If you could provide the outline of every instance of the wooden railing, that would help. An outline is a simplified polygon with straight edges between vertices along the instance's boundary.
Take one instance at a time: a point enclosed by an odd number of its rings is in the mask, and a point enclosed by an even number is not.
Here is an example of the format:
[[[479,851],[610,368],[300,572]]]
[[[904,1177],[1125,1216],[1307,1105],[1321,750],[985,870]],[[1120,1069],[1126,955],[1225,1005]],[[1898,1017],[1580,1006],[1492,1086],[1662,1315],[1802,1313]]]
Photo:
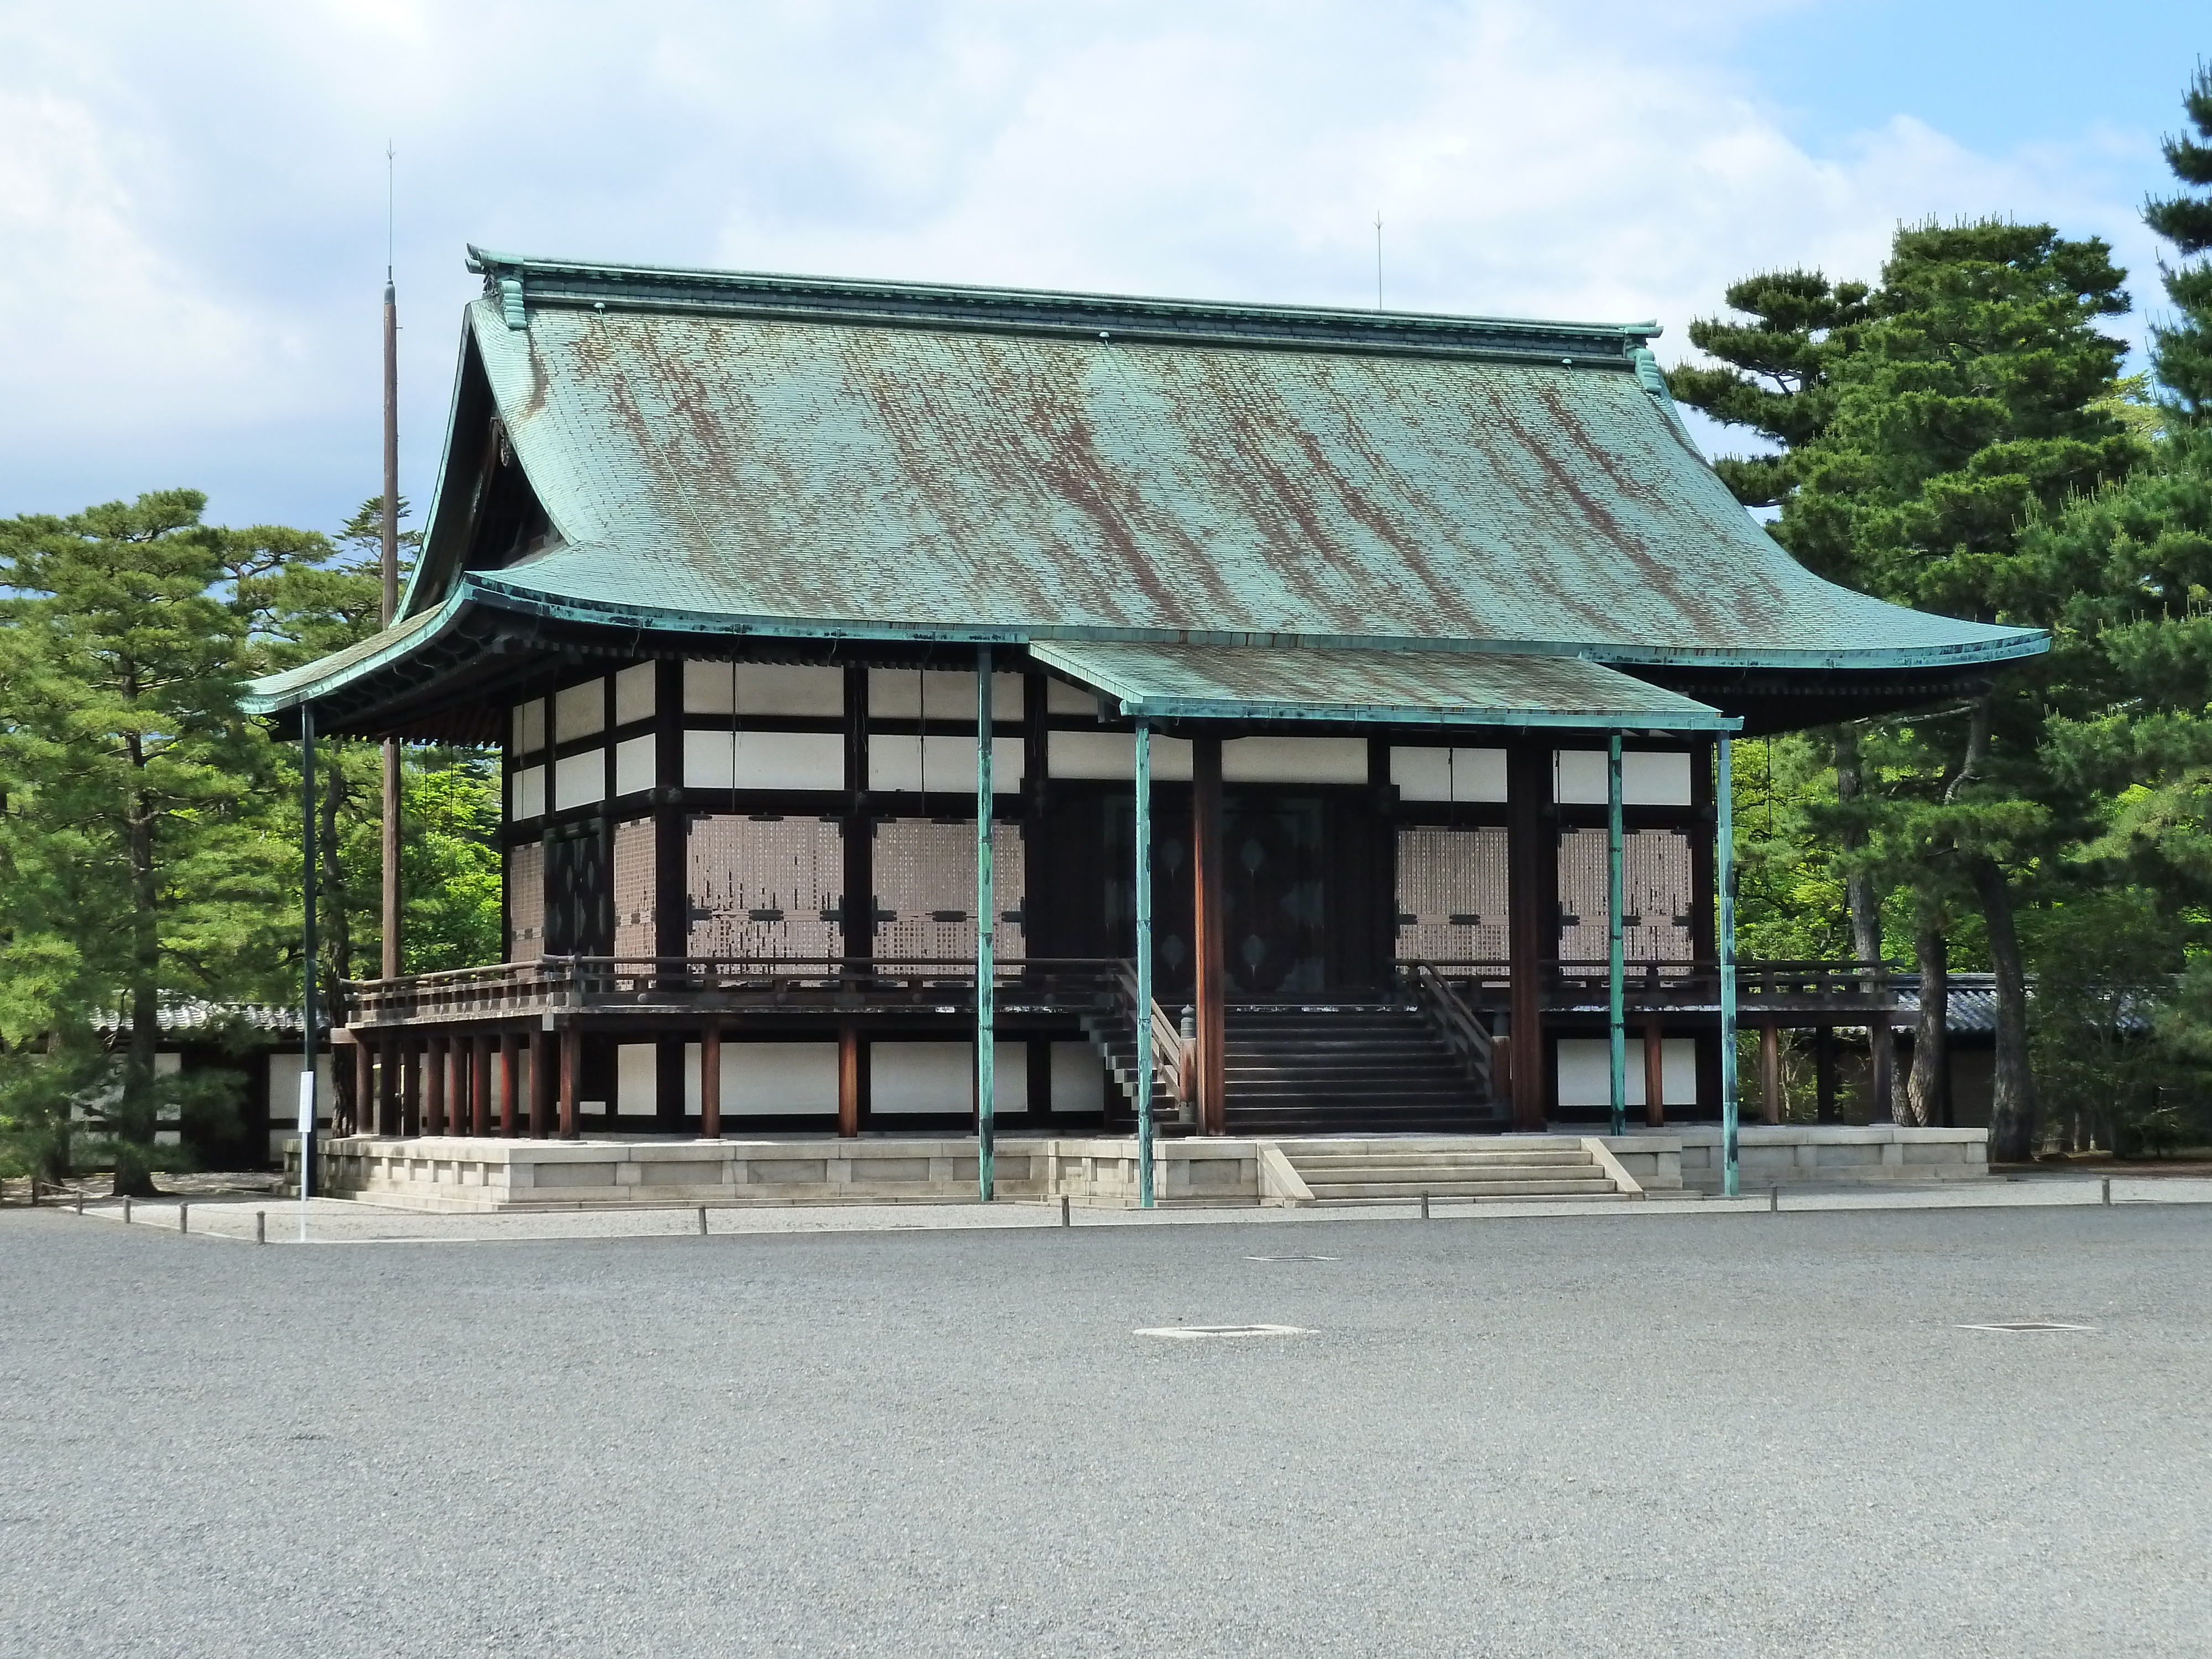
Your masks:
[[[1152,1056],[1156,1085],[1170,1101],[1185,1102],[1194,1098],[1195,1079],[1193,1061],[1195,1039],[1185,1038],[1176,1018],[1155,999],[1149,1002],[1148,1016],[1151,1023]],[[1124,960],[1115,963],[1114,983],[1123,1016],[1133,1034],[1138,1016],[1139,992],[1134,961]]]
[[[1736,965],[1738,1008],[1753,1012],[1880,1012],[1895,1007],[1899,975],[1885,963],[1863,962],[1745,959]],[[1711,957],[1626,962],[1623,984],[1626,1007],[1635,1012],[1694,1011],[1717,1007],[1720,985],[1719,963]],[[1399,963],[1401,975],[1418,969],[1428,969],[1473,1009],[1488,1012],[1504,1010],[1510,1001],[1510,964],[1493,958]],[[1541,1000],[1546,1010],[1604,1008],[1609,1000],[1609,968],[1603,959],[1547,959],[1539,963]]]
[[[1433,967],[1425,962],[1401,965],[1401,981],[1409,994],[1436,1024],[1444,1040],[1466,1066],[1471,1077],[1487,1095],[1492,1090],[1493,1047],[1490,1029]]]

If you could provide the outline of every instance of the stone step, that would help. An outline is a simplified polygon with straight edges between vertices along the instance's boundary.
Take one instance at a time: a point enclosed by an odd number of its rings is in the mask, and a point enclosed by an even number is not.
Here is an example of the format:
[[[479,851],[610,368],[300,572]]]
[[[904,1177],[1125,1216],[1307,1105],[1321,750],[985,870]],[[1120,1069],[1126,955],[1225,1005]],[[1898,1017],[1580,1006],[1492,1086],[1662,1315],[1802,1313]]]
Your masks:
[[[1317,1184],[1309,1177],[1306,1182],[1316,1201],[1336,1201],[1352,1199],[1405,1200],[1419,1199],[1425,1191],[1432,1198],[1539,1198],[1567,1197],[1590,1198],[1620,1196],[1612,1181],[1599,1177],[1587,1180],[1535,1179],[1485,1182],[1344,1182]]]
[[[1550,1170],[1595,1168],[1593,1160],[1580,1152],[1558,1152],[1500,1151],[1493,1153],[1380,1154],[1370,1158],[1320,1156],[1301,1153],[1288,1154],[1302,1174],[1328,1178],[1338,1173],[1401,1170],[1415,1172],[1428,1171],[1487,1170],[1501,1168]]]

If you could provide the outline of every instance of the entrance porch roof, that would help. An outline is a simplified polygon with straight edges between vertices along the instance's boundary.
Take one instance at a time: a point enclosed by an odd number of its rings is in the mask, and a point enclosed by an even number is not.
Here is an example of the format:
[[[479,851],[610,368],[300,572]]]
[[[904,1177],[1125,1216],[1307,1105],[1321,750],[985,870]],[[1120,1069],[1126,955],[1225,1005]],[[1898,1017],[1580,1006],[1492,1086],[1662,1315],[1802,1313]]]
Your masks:
[[[1583,659],[1503,654],[1053,641],[1038,641],[1030,647],[1032,659],[1118,702],[1121,714],[1159,720],[1375,722],[1409,726],[1608,728],[1689,732],[1735,731],[1743,722],[1705,704]]]

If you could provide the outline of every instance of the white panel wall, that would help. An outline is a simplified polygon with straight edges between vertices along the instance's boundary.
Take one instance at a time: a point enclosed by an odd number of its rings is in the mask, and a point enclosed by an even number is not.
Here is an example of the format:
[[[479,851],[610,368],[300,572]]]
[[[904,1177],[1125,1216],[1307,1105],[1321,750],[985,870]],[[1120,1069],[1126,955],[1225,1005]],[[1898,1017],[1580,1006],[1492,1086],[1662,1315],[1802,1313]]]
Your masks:
[[[1106,1095],[1106,1079],[1103,1059],[1090,1042],[1054,1042],[1051,1048],[1052,1108],[1056,1111],[1097,1111],[1103,1109]]]
[[[690,788],[841,790],[845,787],[844,739],[838,732],[685,732],[684,787]]]
[[[544,702],[541,700],[533,700],[515,707],[512,712],[511,726],[511,744],[518,756],[533,753],[544,745]]]
[[[1223,776],[1225,782],[1364,784],[1368,778],[1368,745],[1363,738],[1254,737],[1228,740],[1223,746]]]
[[[1061,779],[1086,779],[1133,781],[1134,735],[1123,732],[1054,732],[1048,735],[1048,757],[1051,776]],[[1192,745],[1188,739],[1155,737],[1152,744],[1153,777],[1158,781],[1188,781],[1192,775]]]
[[[557,759],[555,770],[554,809],[565,810],[599,802],[605,796],[605,762],[604,750],[595,750]]]
[[[1558,1041],[1559,1103],[1563,1107],[1607,1107],[1610,1103],[1609,1045],[1607,1039],[1562,1038]],[[1688,1037],[1662,1039],[1663,1106],[1692,1106],[1696,1104],[1696,1040]],[[1628,1106],[1640,1109],[1645,1105],[1643,1046],[1640,1033],[1632,1026],[1627,1041],[1626,1097]]]
[[[873,791],[912,792],[921,790],[926,781],[929,792],[973,793],[976,786],[976,744],[972,738],[943,735],[920,737],[876,732],[869,736],[868,788]],[[1024,744],[1020,738],[993,738],[993,792],[994,795],[1018,793],[1023,781]]]
[[[621,1116],[654,1116],[657,1113],[658,1073],[656,1044],[617,1044],[617,1114]]]
[[[615,750],[616,794],[625,795],[648,790],[655,787],[655,738],[644,736],[619,742]]]
[[[623,725],[653,717],[656,708],[657,665],[647,662],[621,671],[614,678],[616,724]]]
[[[798,716],[834,718],[843,714],[843,670],[836,667],[688,661],[684,671],[685,711],[693,714]]]
[[[873,1114],[966,1113],[971,1110],[974,1044],[957,1042],[905,1042],[877,1041],[871,1043],[870,1107]],[[996,1110],[1009,1113],[1026,1110],[1026,1043],[1002,1041],[994,1046],[994,1103]]]
[[[595,734],[603,729],[605,722],[604,681],[594,680],[556,692],[555,699],[555,742],[566,742]]]
[[[302,1060],[299,1050],[291,1049],[266,1055],[269,1108],[268,1141],[271,1162],[281,1161],[283,1142],[296,1135],[298,1088]],[[328,1130],[336,1098],[331,1055],[326,1052],[317,1055],[317,1109],[319,1129]],[[167,1061],[167,1070],[175,1070],[182,1057],[173,1054],[157,1055],[157,1068]]]
[[[1047,708],[1048,713],[1057,714],[1096,715],[1098,707],[1097,696],[1091,691],[1055,678],[1047,678]]]
[[[837,1103],[837,1045],[833,1042],[736,1042],[725,1040],[720,1048],[720,1109],[724,1116],[835,1114]],[[695,1117],[701,1112],[701,1048],[693,1042],[685,1050],[685,1110]]]
[[[1439,748],[1394,747],[1390,752],[1390,779],[1405,801],[1414,802],[1504,803],[1507,799],[1506,751],[1502,749],[1456,747]]]
[[[541,817],[545,810],[545,770],[542,766],[525,769],[514,774],[510,780],[508,816],[511,822]]]
[[[1623,758],[1623,797],[1626,805],[1688,806],[1691,803],[1691,755],[1683,752],[1626,750]],[[1563,804],[1606,805],[1608,798],[1606,750],[1557,750],[1555,757],[1555,799]]]
[[[869,683],[870,719],[964,720],[972,724],[976,712],[975,677],[972,672],[871,669]],[[994,673],[992,693],[994,720],[1019,720],[1024,715],[1023,679],[1019,674]]]

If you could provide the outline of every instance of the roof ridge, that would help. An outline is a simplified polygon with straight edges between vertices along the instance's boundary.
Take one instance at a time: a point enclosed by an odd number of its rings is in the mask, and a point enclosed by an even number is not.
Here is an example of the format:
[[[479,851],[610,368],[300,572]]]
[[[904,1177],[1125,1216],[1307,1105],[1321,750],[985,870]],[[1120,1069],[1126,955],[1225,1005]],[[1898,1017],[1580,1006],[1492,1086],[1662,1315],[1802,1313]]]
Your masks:
[[[550,259],[507,254],[469,245],[468,260],[512,328],[525,328],[530,305],[644,311],[714,312],[1131,337],[1170,337],[1260,344],[1306,344],[1495,353],[1526,357],[1582,359],[1589,367],[1627,368],[1633,352],[1663,331],[1656,321],[1615,324],[1285,304],[1262,305],[1184,298]]]

